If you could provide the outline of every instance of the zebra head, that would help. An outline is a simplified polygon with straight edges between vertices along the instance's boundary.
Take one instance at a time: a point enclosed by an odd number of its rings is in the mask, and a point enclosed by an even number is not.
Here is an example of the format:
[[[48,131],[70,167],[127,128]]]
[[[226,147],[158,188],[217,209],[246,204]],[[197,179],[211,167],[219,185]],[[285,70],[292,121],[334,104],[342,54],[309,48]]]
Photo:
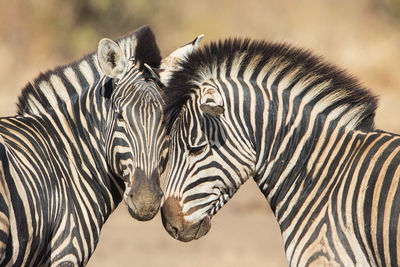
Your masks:
[[[242,122],[236,117],[242,110],[235,105],[239,98],[232,88],[223,84],[224,79],[218,79],[217,72],[228,73],[231,69],[219,69],[217,61],[210,64],[202,62],[203,50],[199,50],[181,64],[180,69],[173,74],[166,91],[164,116],[169,137],[169,156],[166,173],[167,178],[164,201],[161,211],[163,224],[168,233],[176,239],[186,242],[199,238],[207,233],[211,226],[211,217],[229,200],[242,184],[252,175],[254,170],[255,154],[251,141],[247,140],[249,132],[242,131]]]
[[[105,144],[108,164],[113,174],[121,178],[125,182],[124,200],[132,217],[141,220],[151,220],[159,210],[163,194],[160,185],[159,178],[163,168],[163,164],[167,148],[165,133],[162,123],[162,100],[157,76],[150,66],[158,67],[161,59],[154,36],[150,30],[145,38],[138,38],[135,54],[133,58],[127,58],[117,43],[109,39],[102,39],[99,44],[98,51],[98,60],[100,68],[109,77],[104,94],[110,99],[110,105],[107,116]]]
[[[211,218],[231,197],[248,177],[252,171],[252,156],[247,147],[243,147],[243,137],[230,131],[234,128],[225,114],[227,109],[225,101],[217,87],[209,82],[200,86],[198,92],[190,95],[183,105],[171,127],[170,132],[169,161],[166,175],[168,179],[166,186],[164,203],[161,210],[163,225],[170,235],[179,240],[186,242],[199,238],[207,233],[211,226]],[[236,155],[241,158],[237,160],[228,155]]]

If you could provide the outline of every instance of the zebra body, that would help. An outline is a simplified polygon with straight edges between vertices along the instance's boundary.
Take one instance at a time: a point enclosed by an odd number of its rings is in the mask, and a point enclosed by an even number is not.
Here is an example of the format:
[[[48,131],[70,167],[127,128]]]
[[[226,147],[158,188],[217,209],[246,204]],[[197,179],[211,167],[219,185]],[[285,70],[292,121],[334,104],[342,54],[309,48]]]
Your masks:
[[[18,115],[0,119],[0,252],[2,266],[81,266],[87,263],[97,244],[102,226],[120,201],[124,199],[132,216],[141,220],[151,219],[157,212],[162,195],[158,176],[162,153],[166,149],[161,110],[162,101],[158,85],[143,67],[144,62],[157,68],[161,59],[153,34],[149,27],[142,27],[132,34],[122,38],[116,43],[110,40],[101,40],[99,50],[74,63],[43,74],[25,88],[18,103]]]
[[[233,195],[248,178],[253,178],[268,201],[281,228],[288,263],[292,266],[397,266],[400,261],[399,201],[400,191],[399,186],[400,136],[374,129],[374,115],[376,107],[376,99],[354,79],[306,51],[279,44],[236,39],[213,43],[189,56],[171,76],[165,99],[165,116],[170,138],[168,176],[162,213],[164,227],[174,237],[183,241],[198,239],[209,231],[211,218]]]

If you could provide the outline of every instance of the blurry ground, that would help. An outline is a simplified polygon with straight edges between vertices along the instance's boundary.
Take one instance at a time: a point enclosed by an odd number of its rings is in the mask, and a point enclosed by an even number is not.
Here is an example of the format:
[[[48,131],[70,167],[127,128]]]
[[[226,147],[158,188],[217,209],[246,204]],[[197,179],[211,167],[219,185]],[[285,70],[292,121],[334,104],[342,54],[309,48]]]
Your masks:
[[[345,68],[381,98],[376,120],[378,127],[390,131],[400,133],[400,30],[399,15],[400,5],[398,0],[329,0],[275,1],[257,0],[253,1],[225,0],[216,1],[152,0],[121,1],[101,0],[69,0],[18,0],[0,2],[0,116],[15,114],[15,103],[22,87],[39,73],[55,66],[66,63],[96,49],[98,40],[103,37],[118,37],[144,24],[151,24],[164,57],[175,48],[191,40],[201,33],[205,34],[204,42],[230,36],[242,36],[288,42],[313,50],[316,54],[323,55],[327,60]],[[189,243],[182,243],[171,238],[162,227],[159,216],[150,222],[137,222],[130,217],[122,204],[111,217],[104,227],[98,247],[90,261],[89,266],[241,266],[285,266],[283,246],[278,227],[264,200],[253,182],[249,181],[214,218],[210,233],[199,240]]]
[[[152,267],[165,266],[183,267],[222,266],[238,267],[245,266],[251,267],[264,266],[285,266],[286,264],[279,228],[270,211],[267,212],[267,203],[257,191],[255,183],[248,182],[237,194],[213,219],[211,230],[207,235],[196,241],[185,243],[173,239],[163,228],[160,215],[148,222],[139,222],[132,219],[122,203],[105,225],[103,229],[98,247],[88,265],[92,267],[103,266],[148,266]]]

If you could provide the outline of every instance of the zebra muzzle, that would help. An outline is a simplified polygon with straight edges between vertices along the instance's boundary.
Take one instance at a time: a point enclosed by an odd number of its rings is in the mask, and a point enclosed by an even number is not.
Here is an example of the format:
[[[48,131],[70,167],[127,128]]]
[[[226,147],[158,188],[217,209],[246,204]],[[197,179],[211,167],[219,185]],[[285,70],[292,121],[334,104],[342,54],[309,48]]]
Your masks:
[[[179,203],[179,200],[172,198],[168,198],[164,203],[161,209],[162,220],[164,227],[169,234],[176,239],[184,242],[188,242],[193,240],[198,239],[208,233],[211,227],[211,219],[209,215],[206,216],[200,220],[194,222],[187,220],[182,212],[182,208]]]
[[[158,172],[151,175],[151,177],[149,178],[145,176],[143,171],[137,169],[131,187],[127,187],[124,196],[125,203],[127,204],[130,215],[136,219],[142,221],[151,220],[157,213],[161,204],[161,200],[163,196],[163,193],[159,185]]]

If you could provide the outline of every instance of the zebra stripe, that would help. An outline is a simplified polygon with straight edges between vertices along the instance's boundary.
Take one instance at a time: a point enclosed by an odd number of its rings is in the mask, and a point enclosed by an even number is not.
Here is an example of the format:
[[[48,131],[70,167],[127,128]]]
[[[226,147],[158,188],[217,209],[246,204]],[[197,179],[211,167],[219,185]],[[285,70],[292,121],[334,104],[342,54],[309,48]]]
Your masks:
[[[162,195],[159,183],[159,175],[166,149],[165,134],[162,126],[162,100],[157,83],[143,66],[144,62],[157,68],[161,59],[152,31],[147,27],[143,27],[117,41],[122,57],[128,58],[123,77],[119,79],[106,76],[98,62],[97,54],[93,53],[76,62],[42,74],[24,89],[18,103],[18,115],[0,119],[0,253],[2,266],[82,266],[86,264],[96,247],[102,226],[123,197],[132,216],[141,220],[151,219],[157,212]]]
[[[253,177],[272,208],[281,229],[288,263],[292,266],[316,265],[321,266],[398,266],[400,261],[399,231],[400,201],[399,175],[400,151],[400,136],[374,129],[375,98],[353,78],[342,71],[305,51],[281,44],[235,39],[211,44],[189,56],[172,75],[165,96],[166,107],[164,115],[170,138],[168,176],[162,213],[164,227],[174,237],[185,242],[199,238],[209,231],[211,218],[249,177]]]

